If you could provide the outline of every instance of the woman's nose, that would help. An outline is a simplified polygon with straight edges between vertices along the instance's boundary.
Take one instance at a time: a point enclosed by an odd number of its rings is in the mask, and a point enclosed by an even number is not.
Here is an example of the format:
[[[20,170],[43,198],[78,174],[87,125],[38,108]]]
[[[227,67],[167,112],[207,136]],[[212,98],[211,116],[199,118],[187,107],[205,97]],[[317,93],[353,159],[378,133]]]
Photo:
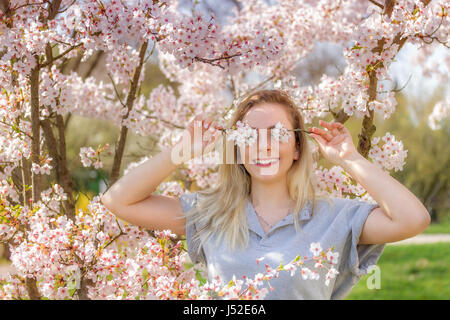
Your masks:
[[[270,149],[272,144],[271,137],[271,131],[267,129],[258,129],[257,141],[259,150],[260,149],[266,149],[264,148]]]

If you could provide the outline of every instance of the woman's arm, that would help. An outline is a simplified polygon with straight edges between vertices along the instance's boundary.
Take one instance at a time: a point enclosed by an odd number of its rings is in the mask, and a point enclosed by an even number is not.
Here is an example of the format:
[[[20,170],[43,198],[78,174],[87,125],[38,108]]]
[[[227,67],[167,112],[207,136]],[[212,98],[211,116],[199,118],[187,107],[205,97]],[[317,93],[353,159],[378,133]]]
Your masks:
[[[342,161],[341,165],[371,196],[380,206],[372,211],[367,218],[360,237],[359,243],[364,244],[370,244],[394,242],[415,236],[423,231],[429,226],[431,219],[429,213],[419,199],[409,190],[398,181],[357,152],[349,156]]]
[[[196,117],[188,126],[182,138],[174,147],[170,147],[165,149],[155,156],[133,169],[117,181],[101,196],[101,200],[105,207],[118,217],[133,224],[153,230],[158,229],[169,229],[178,234],[182,235],[185,231],[185,219],[176,219],[183,215],[181,204],[179,198],[152,194],[161,183],[183,162],[192,158],[192,155],[198,154],[196,150],[200,148],[202,153],[207,144],[211,143],[211,140],[203,141],[202,144],[194,143],[194,126],[204,134],[211,124],[211,120],[202,120],[201,117]],[[185,155],[181,162],[173,157],[176,155],[171,151],[183,149],[181,145],[187,142],[191,143],[188,147],[190,151],[190,155]],[[200,129],[206,124],[206,128]],[[212,138],[214,142],[217,136]]]
[[[156,189],[178,166],[171,159],[172,148],[170,147],[161,151],[161,152],[140,165],[131,170],[114,183],[102,197],[102,201],[112,207],[120,205],[122,206],[131,205],[144,199],[151,195]]]
[[[133,169],[114,183],[100,198],[105,207],[118,217],[130,223],[152,230],[160,229],[161,230],[169,229],[180,235],[184,234],[184,226],[182,220],[176,219],[182,212],[176,199],[160,195],[152,195],[160,183],[170,175],[178,166],[171,161],[171,148],[167,148],[155,156]]]
[[[359,244],[373,244],[394,242],[415,236],[427,228],[431,220],[429,213],[419,199],[403,185],[380,168],[363,157],[354,147],[351,135],[345,127],[339,123],[330,124],[320,120],[320,124],[330,131],[312,127],[312,136],[316,139],[323,154],[330,161],[344,168],[359,184],[363,186],[380,207],[373,210],[369,215],[365,223],[359,240]]]

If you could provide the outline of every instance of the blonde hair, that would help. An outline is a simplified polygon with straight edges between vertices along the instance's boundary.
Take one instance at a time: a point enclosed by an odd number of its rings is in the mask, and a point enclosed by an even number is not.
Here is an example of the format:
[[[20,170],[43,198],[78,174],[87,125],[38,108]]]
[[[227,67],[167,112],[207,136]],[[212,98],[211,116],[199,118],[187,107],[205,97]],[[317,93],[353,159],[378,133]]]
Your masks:
[[[248,246],[249,234],[245,211],[245,206],[251,190],[251,177],[242,163],[238,163],[236,158],[238,147],[233,144],[231,148],[234,152],[234,160],[231,164],[223,160],[218,169],[218,181],[216,186],[203,190],[198,191],[198,201],[194,207],[186,213],[186,222],[202,226],[194,235],[192,241],[199,241],[198,252],[201,248],[212,235],[216,235],[216,245],[224,236],[230,248],[234,249],[238,247],[244,248]],[[290,198],[295,200],[294,217],[295,230],[299,233],[299,213],[306,204],[308,200],[312,200],[312,214],[314,214],[316,200],[323,196],[317,196],[314,189],[315,183],[313,171],[313,156],[307,144],[305,133],[301,131],[295,131],[296,146],[300,152],[300,158],[294,161],[287,174],[288,189]],[[294,128],[305,129],[303,119],[297,107],[288,94],[278,90],[260,90],[251,94],[240,102],[227,127],[231,128],[237,121],[242,119],[252,107],[264,103],[277,103],[286,107],[291,119]]]

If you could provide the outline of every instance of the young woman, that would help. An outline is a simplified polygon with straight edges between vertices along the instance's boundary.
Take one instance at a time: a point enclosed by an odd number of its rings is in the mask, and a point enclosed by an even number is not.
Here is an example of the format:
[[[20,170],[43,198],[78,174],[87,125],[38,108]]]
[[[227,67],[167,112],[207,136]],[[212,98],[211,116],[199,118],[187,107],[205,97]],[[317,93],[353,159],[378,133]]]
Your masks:
[[[102,197],[103,204],[117,216],[131,223],[151,229],[171,229],[175,234],[186,235],[189,255],[193,262],[202,262],[206,264],[210,281],[218,275],[225,284],[235,275],[238,280],[244,275],[253,278],[255,274],[265,271],[265,264],[274,267],[287,263],[298,255],[311,256],[310,243],[319,243],[324,250],[333,246],[338,254],[337,274],[328,285],[324,285],[325,267],[318,280],[303,280],[299,274],[291,275],[286,271],[263,285],[272,287],[265,299],[343,299],[369,267],[376,264],[384,249],[386,243],[402,240],[421,233],[430,223],[429,213],[418,199],[403,185],[358,153],[347,129],[340,123],[319,122],[322,128],[310,128],[310,135],[319,146],[320,151],[328,161],[343,168],[368,191],[376,203],[317,195],[314,190],[313,159],[307,144],[307,135],[301,115],[289,95],[277,90],[261,90],[245,98],[237,108],[229,124],[230,128],[242,120],[260,132],[280,122],[288,130],[291,138],[274,146],[271,138],[258,140],[257,147],[235,146],[236,157],[234,162],[224,161],[219,165],[217,186],[203,191],[182,194],[179,198],[151,194],[179,166],[173,157],[173,148],[168,148],[133,170],[116,182]],[[191,142],[191,153],[185,161],[222,136],[223,130],[213,120],[196,117],[184,132],[183,141]],[[212,133],[210,140],[199,143],[194,142],[194,129]],[[257,264],[256,260],[263,257],[265,262]],[[305,266],[312,270],[314,266],[305,262]],[[268,173],[271,167],[276,169]]]

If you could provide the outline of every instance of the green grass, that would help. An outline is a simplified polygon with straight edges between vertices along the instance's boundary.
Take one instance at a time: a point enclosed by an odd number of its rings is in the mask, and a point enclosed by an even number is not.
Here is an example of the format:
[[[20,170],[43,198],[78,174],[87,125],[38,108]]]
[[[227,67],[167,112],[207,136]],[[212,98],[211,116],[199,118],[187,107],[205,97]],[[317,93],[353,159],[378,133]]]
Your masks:
[[[447,219],[437,224],[438,223],[431,223],[429,226],[423,233],[427,234],[446,233],[450,233],[450,218],[447,218]]]
[[[430,244],[391,246],[387,245],[377,264],[381,272],[381,285],[380,289],[368,289],[366,281],[374,273],[370,273],[362,277],[349,295],[344,299],[349,300],[402,300],[409,299],[413,300],[450,299],[450,243],[434,243]]]

